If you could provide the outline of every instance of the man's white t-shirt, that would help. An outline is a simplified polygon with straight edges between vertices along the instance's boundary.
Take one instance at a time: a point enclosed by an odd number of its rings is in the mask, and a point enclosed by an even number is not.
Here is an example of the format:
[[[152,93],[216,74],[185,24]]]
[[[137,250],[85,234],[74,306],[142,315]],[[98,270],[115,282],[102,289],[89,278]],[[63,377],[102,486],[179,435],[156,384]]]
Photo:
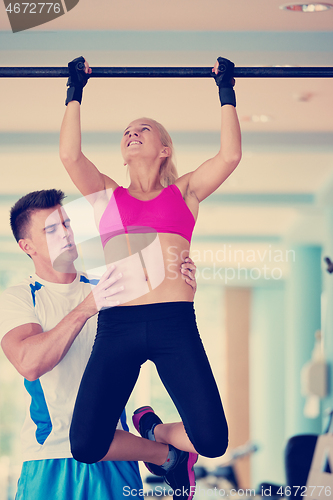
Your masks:
[[[27,412],[22,431],[22,452],[24,461],[57,458],[68,458],[72,457],[69,440],[69,430],[74,406],[80,382],[85,368],[90,355],[96,333],[97,321],[97,314],[87,321],[78,335],[64,358],[49,372],[32,382],[24,379],[24,385],[27,392]],[[91,291],[93,286],[97,284],[96,280],[89,281],[84,273],[78,273],[74,281],[69,284],[59,284],[48,282],[34,275],[17,285],[10,287],[0,295],[0,340],[9,331],[16,327],[30,323],[38,323],[46,333],[53,328],[85,298]],[[118,428],[128,430],[124,411],[118,424]]]

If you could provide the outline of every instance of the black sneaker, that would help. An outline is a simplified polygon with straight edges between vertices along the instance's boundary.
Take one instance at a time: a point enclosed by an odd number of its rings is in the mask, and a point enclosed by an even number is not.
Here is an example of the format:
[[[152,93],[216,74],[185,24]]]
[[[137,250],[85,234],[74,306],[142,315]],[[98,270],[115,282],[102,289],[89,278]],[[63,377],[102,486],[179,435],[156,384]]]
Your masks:
[[[140,434],[143,437],[147,439],[152,439],[153,430],[156,425],[163,423],[159,417],[155,413],[153,409],[149,406],[145,406],[136,410],[133,414],[132,420],[134,425],[136,429]]]
[[[177,455],[175,464],[168,470],[152,463],[145,463],[146,467],[152,474],[163,477],[165,481],[172,489],[174,493],[174,499],[179,500],[191,500],[195,492],[195,476],[193,467],[199,456],[195,453],[191,453],[179,450],[173,447]],[[152,440],[153,430],[156,425],[163,423],[150,406],[145,406],[136,410],[133,415],[132,419],[135,427],[142,437]]]
[[[197,462],[198,456],[196,453],[191,453],[179,450],[175,448],[178,454],[176,462],[172,468],[164,473],[164,480],[173,489],[173,498],[177,500],[191,500],[195,493],[196,482],[195,481],[195,476],[193,468],[195,463]]]
[[[133,413],[132,420],[135,427],[142,437],[152,440],[153,428],[158,424],[163,423],[159,417],[155,414],[153,409],[149,406],[145,406],[138,409]],[[145,465],[149,471],[153,474],[158,476],[163,477],[165,473],[165,471],[162,467],[152,463],[144,462]]]

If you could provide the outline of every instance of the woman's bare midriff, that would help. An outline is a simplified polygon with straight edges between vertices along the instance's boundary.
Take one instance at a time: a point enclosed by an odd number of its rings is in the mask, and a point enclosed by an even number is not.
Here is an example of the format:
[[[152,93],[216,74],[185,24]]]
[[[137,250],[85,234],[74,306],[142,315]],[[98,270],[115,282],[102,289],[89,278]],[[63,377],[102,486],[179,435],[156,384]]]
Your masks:
[[[136,233],[118,235],[107,242],[104,249],[104,253],[107,265],[115,264],[117,273],[122,273],[122,277],[118,284],[126,287],[115,297],[120,301],[120,305],[139,305],[163,302],[193,301],[193,289],[185,282],[185,278],[180,269],[181,264],[189,254],[189,242],[180,235],[165,233]]]

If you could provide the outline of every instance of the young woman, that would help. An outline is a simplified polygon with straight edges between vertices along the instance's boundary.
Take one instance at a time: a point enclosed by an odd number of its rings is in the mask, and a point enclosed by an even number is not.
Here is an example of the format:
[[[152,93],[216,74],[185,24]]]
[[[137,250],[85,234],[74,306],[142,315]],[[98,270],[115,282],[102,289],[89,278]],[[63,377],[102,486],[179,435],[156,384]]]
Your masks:
[[[216,190],[235,169],[241,159],[241,135],[235,107],[233,64],[226,59],[219,58],[212,71],[218,87],[221,104],[221,146],[218,154],[188,174],[178,178],[172,159],[172,143],[169,135],[161,125],[151,119],[143,118],[132,121],[125,130],[121,142],[121,151],[130,176],[130,186],[125,190],[111,178],[103,174],[81,152],[80,107],[82,92],[91,71],[84,58],[78,58],[69,64],[70,72],[67,106],[61,130],[60,147],[61,159],[75,185],[93,206],[100,233],[107,265],[115,261],[121,270],[124,287],[119,306],[100,311],[96,338],[93,350],[80,386],[73,417],[71,431],[72,454],[77,460],[89,463],[104,460],[137,459],[160,465],[170,460],[175,461],[173,446],[187,453],[186,468],[191,471],[198,453],[210,458],[224,455],[228,444],[228,429],[218,390],[196,326],[192,290],[185,282],[179,269],[180,264],[189,253],[191,236],[198,213],[199,203]],[[154,362],[160,377],[179,411],[182,421],[174,424],[162,424],[151,408],[140,409],[134,416],[134,424],[146,438],[168,446],[168,457],[166,461],[166,450],[152,460],[142,455],[133,442],[116,429],[117,422],[138,378],[140,367],[148,358]]]

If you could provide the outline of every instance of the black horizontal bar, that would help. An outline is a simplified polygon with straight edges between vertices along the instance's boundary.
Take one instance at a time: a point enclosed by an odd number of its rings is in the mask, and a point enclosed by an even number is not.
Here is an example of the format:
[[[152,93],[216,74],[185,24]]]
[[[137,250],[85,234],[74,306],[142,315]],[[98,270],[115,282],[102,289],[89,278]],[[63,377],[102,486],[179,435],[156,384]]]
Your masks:
[[[213,76],[211,67],[131,67],[126,68],[120,67],[93,67],[91,77],[104,78],[204,78]],[[236,67],[234,73],[236,78],[333,78],[333,67]],[[64,78],[68,77],[68,67],[0,67],[0,78]]]

